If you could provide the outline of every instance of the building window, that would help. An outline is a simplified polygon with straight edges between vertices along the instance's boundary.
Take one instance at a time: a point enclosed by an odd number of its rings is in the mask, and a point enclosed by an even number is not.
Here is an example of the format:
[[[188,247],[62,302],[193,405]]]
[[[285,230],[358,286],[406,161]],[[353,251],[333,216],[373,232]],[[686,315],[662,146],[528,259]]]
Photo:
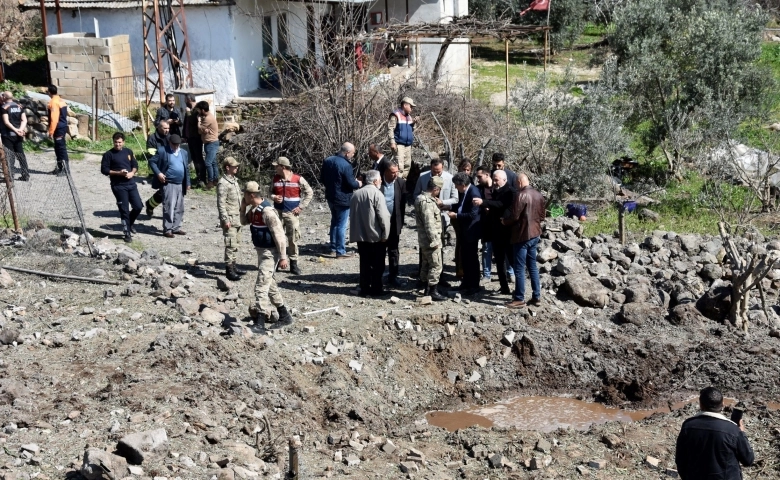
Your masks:
[[[263,16],[262,37],[262,53],[265,58],[273,54],[272,16]]]

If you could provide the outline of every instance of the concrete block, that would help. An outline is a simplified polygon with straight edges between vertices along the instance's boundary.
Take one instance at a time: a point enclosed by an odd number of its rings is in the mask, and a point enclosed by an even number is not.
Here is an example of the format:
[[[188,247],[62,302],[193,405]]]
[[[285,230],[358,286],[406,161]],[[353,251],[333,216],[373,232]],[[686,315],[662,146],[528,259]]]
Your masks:
[[[99,47],[104,45],[104,39],[100,38],[90,37],[82,37],[78,39],[78,45],[86,47]]]
[[[50,56],[54,54],[66,54],[70,53],[70,47],[62,45],[50,45],[46,47]]]
[[[111,49],[109,50],[111,55],[123,53],[124,49],[122,44],[112,44],[109,48]]]
[[[81,72],[66,70],[64,70],[65,76],[64,78],[69,79],[74,79],[79,78],[79,75]]]
[[[97,66],[97,71],[100,72],[111,72],[112,68],[111,64],[102,63],[95,66]]]
[[[65,77],[65,72],[59,71],[51,71],[50,73],[52,80],[59,79],[64,79]]]
[[[72,87],[75,80],[71,79],[58,79],[57,84],[58,88],[68,87]]]
[[[110,47],[104,46],[100,46],[102,47],[94,47],[93,50],[93,54],[96,55],[109,55],[110,53]]]
[[[69,37],[52,38],[52,36],[48,36],[45,44],[55,46],[53,45],[62,46],[79,46],[79,39],[74,37],[68,38]]]

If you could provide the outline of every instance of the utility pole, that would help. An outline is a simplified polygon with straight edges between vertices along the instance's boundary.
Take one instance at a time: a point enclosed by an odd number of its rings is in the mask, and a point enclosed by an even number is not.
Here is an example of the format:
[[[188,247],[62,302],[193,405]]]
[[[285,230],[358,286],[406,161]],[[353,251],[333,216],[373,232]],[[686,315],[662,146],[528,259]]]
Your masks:
[[[174,89],[193,87],[191,60],[184,4],[184,0],[142,0],[142,21],[144,53],[144,71],[147,85],[151,84],[151,91],[147,88],[146,106],[150,104],[157,92],[162,105],[165,100],[165,73],[167,64],[170,72],[173,76]],[[178,39],[182,40],[179,46]]]

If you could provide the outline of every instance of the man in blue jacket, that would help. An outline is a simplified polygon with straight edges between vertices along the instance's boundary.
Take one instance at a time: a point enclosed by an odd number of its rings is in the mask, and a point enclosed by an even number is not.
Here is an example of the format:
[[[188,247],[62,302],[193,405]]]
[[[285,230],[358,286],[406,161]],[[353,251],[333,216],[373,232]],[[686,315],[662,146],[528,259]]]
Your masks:
[[[341,147],[337,154],[325,159],[321,171],[320,179],[326,190],[326,197],[331,213],[331,219],[329,232],[330,238],[329,248],[330,252],[328,256],[338,258],[349,258],[353,254],[347,254],[345,244],[346,229],[349,217],[350,203],[353,192],[361,187],[361,182],[355,179],[352,166],[349,161],[355,156],[355,146],[346,141]]]
[[[184,210],[184,196],[190,188],[189,161],[187,152],[179,148],[182,141],[180,135],[170,135],[169,140],[169,145],[150,159],[149,164],[154,173],[152,188],[162,189],[163,197],[163,235],[168,238],[172,238],[176,235],[183,235],[187,234],[181,229]]]
[[[480,291],[479,283],[480,279],[480,266],[478,252],[478,243],[481,237],[481,227],[479,206],[474,204],[473,200],[481,198],[478,188],[471,183],[471,177],[464,172],[459,172],[453,177],[452,182],[459,194],[459,202],[448,214],[451,219],[457,219],[457,237],[460,244],[460,262],[463,267],[463,278],[461,284],[457,289],[463,295],[472,295]]]
[[[701,412],[695,416],[688,419],[684,422],[677,440],[675,458],[681,480],[709,480],[713,479],[730,480],[742,480],[741,465],[750,466],[754,461],[754,453],[744,432],[744,420],[740,420],[738,425],[720,413],[723,408],[723,395],[712,386],[701,390],[699,400]]]

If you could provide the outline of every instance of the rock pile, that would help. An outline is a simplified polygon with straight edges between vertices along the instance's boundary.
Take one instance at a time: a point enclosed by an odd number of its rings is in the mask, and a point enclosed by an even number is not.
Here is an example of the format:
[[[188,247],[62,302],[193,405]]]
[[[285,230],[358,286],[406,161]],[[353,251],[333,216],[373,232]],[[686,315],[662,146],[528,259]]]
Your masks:
[[[28,130],[27,139],[36,142],[46,138],[49,124],[47,106],[46,102],[39,100],[35,100],[29,97],[23,97],[15,101],[23,108],[27,118]],[[78,114],[69,109],[68,112],[68,134],[71,138],[75,139],[89,135],[89,115],[85,114]]]

